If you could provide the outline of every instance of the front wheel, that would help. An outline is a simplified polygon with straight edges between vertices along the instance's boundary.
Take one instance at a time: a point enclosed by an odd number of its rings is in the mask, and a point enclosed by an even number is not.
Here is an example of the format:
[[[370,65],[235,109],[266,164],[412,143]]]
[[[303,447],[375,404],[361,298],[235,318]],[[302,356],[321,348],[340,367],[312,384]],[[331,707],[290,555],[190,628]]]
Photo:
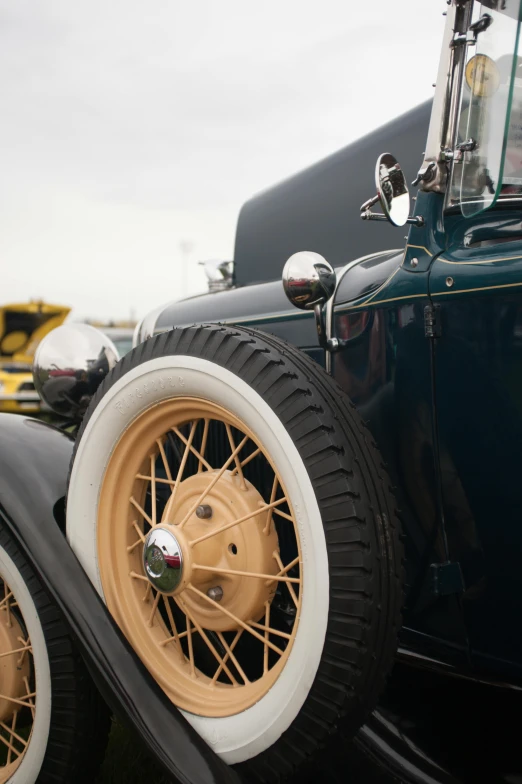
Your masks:
[[[377,450],[355,410],[332,379],[302,353],[269,336],[246,329],[210,326],[176,330],[144,343],[126,356],[106,378],[86,414],[76,445],[68,493],[67,535],[73,548],[130,643],[172,701],[225,761],[248,771],[247,780],[275,781],[294,771],[335,732],[352,735],[375,704],[393,660],[400,617],[402,562],[394,500]]]
[[[12,541],[8,531],[0,526],[0,784],[68,784],[72,782],[92,783],[102,758],[108,736],[109,716],[68,636],[59,612],[49,600],[33,571]]]

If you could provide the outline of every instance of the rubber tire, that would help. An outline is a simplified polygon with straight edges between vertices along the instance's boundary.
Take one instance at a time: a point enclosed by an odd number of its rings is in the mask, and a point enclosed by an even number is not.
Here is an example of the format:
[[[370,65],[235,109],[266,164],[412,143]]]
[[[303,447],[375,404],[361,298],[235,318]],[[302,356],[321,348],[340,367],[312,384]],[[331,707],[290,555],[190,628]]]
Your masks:
[[[60,612],[45,592],[34,572],[16,546],[8,530],[0,523],[0,557],[6,557],[11,562],[28,590],[36,615],[34,619],[43,633],[43,646],[37,654],[33,644],[34,654],[39,656],[42,675],[50,691],[50,705],[44,706],[45,720],[39,724],[41,732],[37,739],[32,738],[26,754],[35,740],[46,748],[41,762],[24,767],[25,756],[17,770],[7,783],[20,784],[92,784],[101,765],[107,744],[110,725],[110,714],[95,687],[80,656],[75,649]],[[38,717],[38,701],[39,695],[37,690],[36,701]]]
[[[148,340],[126,355],[102,382],[87,411],[76,441],[71,468],[89,421],[105,394],[129,371],[156,358],[180,355],[209,360],[231,371],[253,388],[277,415],[296,445],[314,488],[321,515],[329,561],[330,594],[328,619],[322,657],[307,697],[297,717],[272,746],[251,759],[234,766],[247,782],[280,782],[290,777],[327,743],[353,736],[376,704],[394,660],[401,617],[403,586],[403,557],[399,520],[391,487],[378,449],[350,400],[331,377],[303,353],[281,340],[255,330],[217,325],[206,325],[174,330]]]

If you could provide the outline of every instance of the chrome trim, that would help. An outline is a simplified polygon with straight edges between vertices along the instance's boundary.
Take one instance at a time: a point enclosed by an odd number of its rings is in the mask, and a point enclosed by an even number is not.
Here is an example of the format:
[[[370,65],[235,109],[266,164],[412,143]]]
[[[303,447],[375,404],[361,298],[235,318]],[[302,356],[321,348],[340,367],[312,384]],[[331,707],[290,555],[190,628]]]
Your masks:
[[[473,4],[472,0],[454,0],[447,12],[447,18],[443,38],[441,53],[424,159],[420,169],[421,171],[434,161],[437,165],[436,171],[430,179],[420,183],[420,190],[425,191],[445,192],[451,177],[452,153],[456,140],[460,110],[462,86],[467,47],[466,45],[454,45],[457,34],[467,31],[471,19]]]
[[[337,277],[337,283],[333,295],[326,304],[325,312],[326,332],[326,336],[327,340],[333,340],[333,315],[336,296],[341,282],[350,269],[359,264],[365,261],[392,253],[400,253],[403,249],[390,249],[392,250],[372,253],[354,260],[345,265]],[[331,375],[331,352],[326,350],[325,363],[325,369]]]
[[[168,595],[174,594],[182,581],[183,573],[183,551],[175,535],[165,527],[157,526],[150,531],[145,541],[142,555],[144,572],[150,583],[158,592]]]
[[[467,45],[453,46],[452,70],[450,81],[450,101],[445,126],[446,136],[442,138],[442,152],[451,151],[452,155],[447,155],[449,164],[448,169],[448,176],[446,182],[446,191],[445,206],[447,206],[450,192],[449,186],[453,179],[453,171],[456,160],[453,152],[456,147],[461,108],[462,92],[465,70],[467,51]],[[473,3],[469,0],[464,7],[459,6],[461,14],[457,15],[455,35],[467,32],[472,19]]]

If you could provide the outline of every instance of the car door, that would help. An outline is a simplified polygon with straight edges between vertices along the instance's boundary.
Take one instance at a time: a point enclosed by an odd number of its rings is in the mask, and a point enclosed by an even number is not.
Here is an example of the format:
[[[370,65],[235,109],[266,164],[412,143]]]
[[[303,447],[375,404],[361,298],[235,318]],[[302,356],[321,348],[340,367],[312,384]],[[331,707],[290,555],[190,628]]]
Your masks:
[[[521,212],[501,203],[497,209],[465,220],[460,213],[445,216],[446,249],[430,266],[429,295],[439,311],[440,334],[436,346],[436,398],[444,511],[450,556],[460,563],[465,583],[462,603],[475,665],[486,669],[520,674],[522,670],[522,634],[520,630],[522,611],[522,226]]]

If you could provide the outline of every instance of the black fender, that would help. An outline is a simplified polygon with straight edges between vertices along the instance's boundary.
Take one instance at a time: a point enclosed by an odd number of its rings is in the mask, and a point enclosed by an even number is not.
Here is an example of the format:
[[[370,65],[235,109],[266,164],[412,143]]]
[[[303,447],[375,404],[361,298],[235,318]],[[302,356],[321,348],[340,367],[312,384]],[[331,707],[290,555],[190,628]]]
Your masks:
[[[61,610],[98,687],[111,708],[139,734],[151,753],[168,774],[185,784],[239,784],[238,775],[219,758],[164,695],[120,632],[68,544],[64,535],[66,483],[74,442],[67,434],[41,421],[11,414],[0,414],[0,518]]]

